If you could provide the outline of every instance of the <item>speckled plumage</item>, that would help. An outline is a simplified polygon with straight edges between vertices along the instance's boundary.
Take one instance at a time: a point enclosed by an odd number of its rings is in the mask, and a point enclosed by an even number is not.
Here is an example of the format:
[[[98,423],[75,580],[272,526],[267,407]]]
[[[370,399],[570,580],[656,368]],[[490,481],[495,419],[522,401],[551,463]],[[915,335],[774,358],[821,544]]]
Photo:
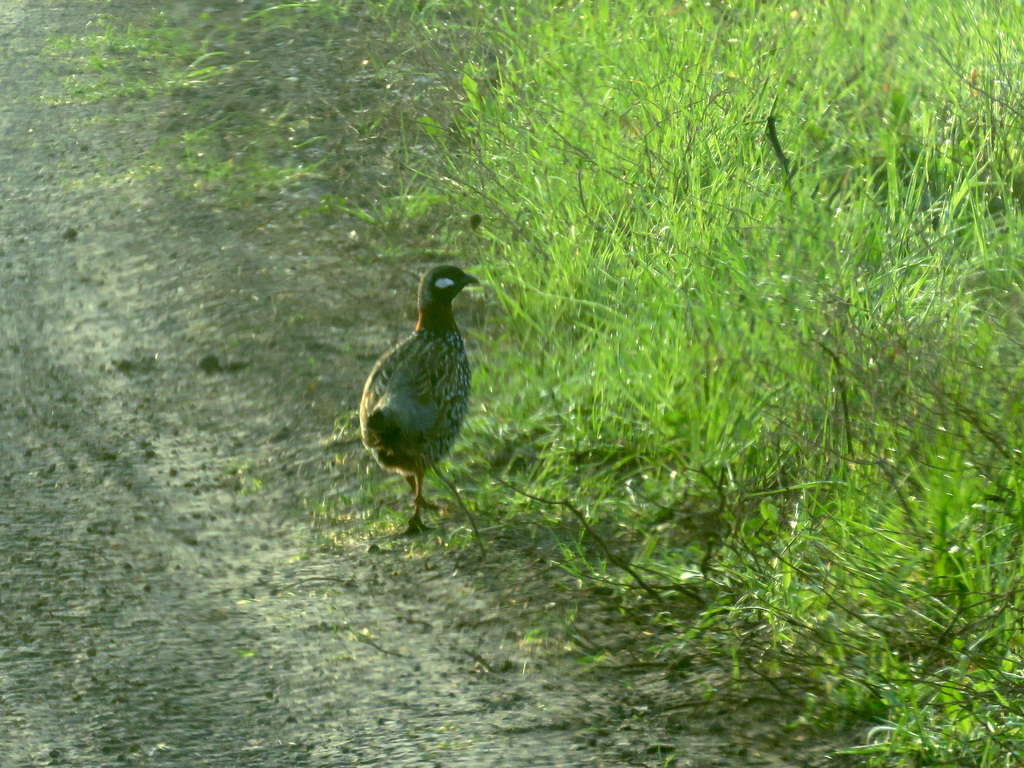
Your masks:
[[[441,266],[428,271],[421,280],[419,292],[419,319],[414,333],[380,358],[374,366],[365,384],[360,409],[360,423],[363,442],[383,468],[406,476],[414,495],[414,512],[409,524],[409,533],[422,530],[421,507],[434,507],[422,498],[423,473],[450,451],[467,411],[471,384],[471,372],[463,341],[451,311],[451,302],[462,288],[478,281],[454,266]]]

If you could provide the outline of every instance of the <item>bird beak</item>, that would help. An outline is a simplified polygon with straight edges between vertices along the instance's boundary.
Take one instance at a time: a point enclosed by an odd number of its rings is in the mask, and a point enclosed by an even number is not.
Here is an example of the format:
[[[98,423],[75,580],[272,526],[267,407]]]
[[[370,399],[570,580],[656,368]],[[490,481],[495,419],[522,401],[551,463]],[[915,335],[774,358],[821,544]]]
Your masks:
[[[479,285],[480,281],[476,278],[471,275],[463,273],[465,274],[465,278],[463,287],[471,285]]]

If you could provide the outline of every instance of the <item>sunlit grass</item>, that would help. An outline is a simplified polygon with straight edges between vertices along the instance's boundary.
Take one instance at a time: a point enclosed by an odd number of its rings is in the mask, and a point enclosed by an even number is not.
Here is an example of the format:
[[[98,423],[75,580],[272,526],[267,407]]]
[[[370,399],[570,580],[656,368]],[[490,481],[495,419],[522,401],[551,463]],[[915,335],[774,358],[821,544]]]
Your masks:
[[[871,4],[828,3],[808,9],[750,3],[635,7],[607,2],[557,6],[528,5],[491,16],[488,39],[500,55],[466,66],[456,148],[449,181],[483,218],[492,249],[484,270],[508,318],[487,328],[478,391],[485,413],[473,422],[464,455],[498,468],[532,496],[571,500],[617,546],[619,562],[568,541],[565,561],[580,573],[634,588],[639,566],[652,582],[700,584],[708,604],[701,639],[812,696],[820,722],[850,717],[883,723],[861,751],[880,765],[1010,765],[1024,755],[1024,689],[1021,685],[1021,410],[1024,163],[1017,138],[1024,124],[1022,20],[1009,3]],[[560,521],[566,510],[512,495],[501,507]],[[772,114],[793,177],[788,181],[764,134]],[[680,624],[681,644],[697,641]]]
[[[162,14],[157,14],[149,24],[142,27],[105,15],[98,16],[81,35],[56,37],[48,41],[48,49],[51,53],[76,62],[76,71],[65,79],[65,92],[68,99],[86,102],[113,97],[146,98],[205,83],[223,69],[224,52],[210,49],[213,37],[199,35],[192,31],[171,25]],[[230,32],[220,29],[222,38],[230,39]]]

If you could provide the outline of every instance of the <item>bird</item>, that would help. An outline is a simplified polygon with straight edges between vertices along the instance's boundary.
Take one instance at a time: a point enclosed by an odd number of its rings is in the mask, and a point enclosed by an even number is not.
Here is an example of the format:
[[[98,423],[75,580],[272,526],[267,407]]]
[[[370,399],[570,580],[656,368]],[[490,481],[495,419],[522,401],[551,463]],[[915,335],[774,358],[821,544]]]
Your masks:
[[[360,429],[362,442],[383,469],[404,476],[412,489],[414,510],[405,533],[411,536],[426,530],[422,517],[423,508],[437,509],[437,505],[429,502],[423,497],[423,478],[426,471],[447,454],[457,437],[468,408],[471,385],[471,369],[461,334],[454,320],[452,302],[462,289],[479,281],[456,266],[442,265],[430,269],[422,276],[418,290],[418,322],[412,334],[378,359],[366,380],[360,404]]]

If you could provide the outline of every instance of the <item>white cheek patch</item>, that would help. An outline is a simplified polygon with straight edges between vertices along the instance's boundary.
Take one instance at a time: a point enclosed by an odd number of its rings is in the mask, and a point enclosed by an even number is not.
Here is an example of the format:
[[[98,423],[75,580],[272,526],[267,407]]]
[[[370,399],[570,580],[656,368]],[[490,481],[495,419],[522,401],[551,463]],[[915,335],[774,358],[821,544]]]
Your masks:
[[[450,287],[454,285],[454,281],[448,278],[440,278],[435,281],[435,287],[440,289],[444,289]]]

